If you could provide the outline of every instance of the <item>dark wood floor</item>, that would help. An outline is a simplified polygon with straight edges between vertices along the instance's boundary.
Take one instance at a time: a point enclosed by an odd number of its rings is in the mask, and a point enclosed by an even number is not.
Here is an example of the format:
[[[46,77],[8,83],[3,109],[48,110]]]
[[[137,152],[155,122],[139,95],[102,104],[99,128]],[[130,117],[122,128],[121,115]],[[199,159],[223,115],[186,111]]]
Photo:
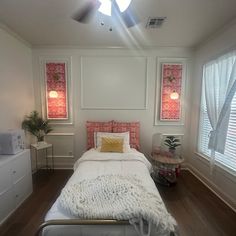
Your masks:
[[[179,227],[180,236],[236,236],[236,213],[233,211],[204,185],[194,176],[190,172],[186,171],[182,171],[178,182],[175,186],[169,187],[158,186],[159,191],[170,213],[174,216],[178,223]]]
[[[158,185],[158,188],[163,199],[169,211],[176,219],[179,226],[180,236],[236,236],[236,214],[219,199],[188,171],[182,171],[181,175],[178,180],[178,184],[174,186],[168,187]],[[33,236],[37,228],[43,220],[46,213],[59,194],[61,189],[64,185],[72,173],[70,170],[57,170],[53,172],[41,171],[34,175],[33,179],[34,185],[34,189],[33,193],[24,203],[0,228],[0,236]]]
[[[45,215],[48,210],[59,194],[61,189],[65,184],[73,172],[72,170],[66,170],[44,171],[42,170],[33,175],[33,192],[31,195],[14,213],[0,228],[0,236],[33,236],[35,233],[38,227],[43,221]]]

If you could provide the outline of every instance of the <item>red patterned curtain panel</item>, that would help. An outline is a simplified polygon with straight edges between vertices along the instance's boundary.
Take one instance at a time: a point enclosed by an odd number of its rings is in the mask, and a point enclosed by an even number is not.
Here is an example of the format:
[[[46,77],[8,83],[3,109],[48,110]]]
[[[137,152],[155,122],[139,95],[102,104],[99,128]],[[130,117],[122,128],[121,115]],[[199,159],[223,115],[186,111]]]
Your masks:
[[[68,112],[67,91],[67,84],[66,63],[64,62],[49,62],[51,63],[46,63],[46,88],[47,118],[50,119],[68,119]]]
[[[160,66],[162,66],[162,74],[161,95],[161,103],[160,120],[163,121],[179,121],[181,117],[181,94],[182,78],[183,64],[164,63]]]

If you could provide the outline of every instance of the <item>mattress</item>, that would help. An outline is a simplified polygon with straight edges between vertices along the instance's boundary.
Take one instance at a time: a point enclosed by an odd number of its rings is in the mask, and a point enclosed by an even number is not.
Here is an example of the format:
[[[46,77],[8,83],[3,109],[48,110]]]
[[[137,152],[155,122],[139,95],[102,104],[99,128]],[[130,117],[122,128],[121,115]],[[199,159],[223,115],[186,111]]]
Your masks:
[[[155,184],[150,176],[150,173],[152,169],[150,162],[139,152],[133,149],[128,153],[123,154],[117,153],[101,153],[95,150],[96,149],[91,149],[84,154],[74,165],[74,173],[68,181],[66,185],[77,183],[85,179],[93,179],[99,176],[106,175],[112,175],[117,174],[126,176],[129,175],[134,175],[138,178],[142,179],[146,187],[151,191],[155,192],[161,200],[161,198],[155,185]],[[90,236],[94,235],[99,236],[137,236],[138,234],[132,225],[101,225],[87,226],[85,225],[81,226],[78,225],[74,226],[47,226],[43,231],[43,236],[56,236],[65,235]],[[58,198],[46,215],[45,221],[51,220],[62,219],[72,219],[76,217],[70,215],[62,209],[59,203]],[[128,156],[134,156],[134,154],[142,158],[132,159]],[[86,158],[89,157],[94,157],[96,158]]]

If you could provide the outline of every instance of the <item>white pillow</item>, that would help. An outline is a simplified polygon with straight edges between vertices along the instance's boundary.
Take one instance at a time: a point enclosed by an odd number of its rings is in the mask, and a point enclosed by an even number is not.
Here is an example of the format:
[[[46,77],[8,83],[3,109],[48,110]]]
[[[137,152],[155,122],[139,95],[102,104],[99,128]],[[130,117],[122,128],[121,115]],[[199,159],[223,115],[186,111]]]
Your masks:
[[[98,132],[94,133],[94,140],[95,148],[100,148],[102,143],[102,137],[118,138],[122,138],[124,139],[123,144],[124,152],[128,151],[130,149],[129,140],[130,142],[129,132],[119,133],[113,133],[101,132]]]

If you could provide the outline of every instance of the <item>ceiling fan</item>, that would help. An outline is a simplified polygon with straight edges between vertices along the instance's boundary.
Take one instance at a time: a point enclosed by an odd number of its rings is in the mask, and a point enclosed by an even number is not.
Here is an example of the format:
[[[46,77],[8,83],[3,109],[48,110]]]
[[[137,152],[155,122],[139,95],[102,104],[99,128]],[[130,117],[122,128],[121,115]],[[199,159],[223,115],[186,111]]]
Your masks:
[[[122,20],[128,28],[129,28],[139,23],[138,19],[132,10],[130,4],[132,0],[125,0],[127,1],[121,0],[89,0],[86,5],[75,13],[72,17],[75,20],[82,23],[87,23],[95,12],[98,11],[105,15],[110,16],[113,18]]]

